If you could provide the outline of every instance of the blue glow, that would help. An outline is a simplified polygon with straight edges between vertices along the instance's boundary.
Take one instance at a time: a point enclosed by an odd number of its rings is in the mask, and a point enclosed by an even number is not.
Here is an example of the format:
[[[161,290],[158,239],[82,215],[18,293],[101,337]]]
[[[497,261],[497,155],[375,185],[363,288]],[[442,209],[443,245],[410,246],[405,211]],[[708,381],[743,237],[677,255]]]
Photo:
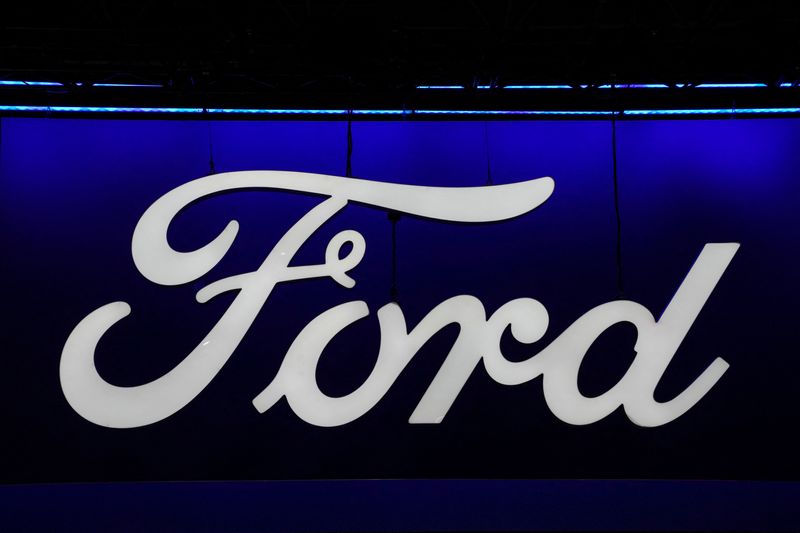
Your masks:
[[[520,115],[543,116],[561,116],[584,115],[611,115],[613,111],[587,111],[583,110],[567,111],[535,110],[415,110],[413,114],[424,115]]]
[[[418,89],[464,89],[464,86],[460,85],[421,85],[416,87]]]
[[[413,114],[413,111],[409,110],[353,110],[353,114],[360,115],[400,115]]]
[[[93,86],[96,87],[117,87],[140,88],[163,88],[163,85],[159,84],[138,84],[116,83],[94,83]]]
[[[79,113],[158,113],[162,114],[183,113],[203,113],[203,108],[162,108],[140,107],[88,107],[66,106],[12,106],[0,106],[0,111],[25,112],[56,112]]]
[[[608,89],[612,88],[627,89],[665,89],[670,87],[665,84],[618,84],[612,85],[606,84],[598,86],[598,89]]]
[[[767,87],[767,84],[761,83],[704,83],[696,86],[696,88],[760,88]]]
[[[0,112],[67,113],[140,113],[163,114],[201,114],[205,112],[210,114],[243,115],[345,115],[349,110],[341,109],[274,109],[198,108],[123,107],[36,106],[20,105],[0,105]],[[351,112],[356,115],[388,116],[393,115],[426,115],[459,116],[467,115],[510,116],[611,116],[616,111],[604,110],[438,110],[429,109],[413,110],[391,109],[358,109]],[[800,113],[800,108],[786,107],[784,108],[723,108],[701,109],[643,109],[627,110],[620,112],[627,116],[644,115],[724,115],[747,114],[793,114]]]
[[[40,81],[29,81],[7,80],[0,80],[0,85],[11,86],[62,86],[62,84],[58,82]]]
[[[665,84],[631,84],[621,87],[638,89],[640,88],[645,89],[660,89],[669,88],[669,86]]]
[[[329,110],[317,109],[246,109],[224,108],[209,108],[207,113],[238,114],[267,114],[288,115],[311,114],[322,114],[327,115],[346,114],[348,110],[342,109],[333,109]],[[354,109],[353,114],[357,113]]]
[[[45,112],[49,110],[49,108],[45,106],[0,106],[0,111],[26,112]]]
[[[769,86],[764,83],[704,83],[694,86],[698,88],[763,88]],[[632,89],[662,89],[670,87],[665,84],[604,84],[597,87],[599,89],[621,88]],[[61,82],[41,81],[0,80],[0,86],[63,86]],[[126,88],[163,88],[162,84],[112,83],[93,83],[93,87]],[[569,85],[505,85],[503,89],[522,89],[537,90],[560,89],[564,90],[574,88]],[[466,88],[462,85],[419,85],[416,89],[427,90],[459,90]],[[491,89],[492,85],[478,85],[476,89]],[[794,87],[793,83],[785,82],[778,86],[783,87]],[[687,87],[687,83],[675,84],[679,88]],[[580,85],[579,88],[588,88],[588,85]],[[80,86],[83,84],[79,82],[74,85]]]
[[[622,113],[625,115],[724,115],[747,114],[771,114],[794,113],[800,113],[800,108],[721,108],[717,109],[683,109],[661,110],[627,110]]]
[[[502,88],[507,89],[531,89],[535,90],[542,89],[572,89],[572,87],[568,85],[507,85]]]

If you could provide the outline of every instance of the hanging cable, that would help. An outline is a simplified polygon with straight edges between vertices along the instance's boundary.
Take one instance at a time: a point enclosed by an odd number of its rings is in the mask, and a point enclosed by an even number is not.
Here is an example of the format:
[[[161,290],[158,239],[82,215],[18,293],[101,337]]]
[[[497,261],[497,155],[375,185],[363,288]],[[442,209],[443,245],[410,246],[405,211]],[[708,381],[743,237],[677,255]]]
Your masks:
[[[212,126],[211,121],[208,117],[208,112],[205,107],[202,112],[206,115],[207,131],[208,135],[209,155],[209,174],[212,175],[216,173],[214,158],[213,149],[213,143]]]
[[[346,163],[346,169],[345,173],[346,177],[352,177],[352,162],[351,164],[353,148],[352,123],[352,110],[347,110],[347,140]]]
[[[492,177],[491,162],[489,144],[488,126],[488,122],[484,120],[484,137],[485,151],[487,167],[487,176],[486,185],[493,185],[493,179]]]
[[[390,300],[394,302],[398,302],[399,295],[397,281],[397,224],[400,219],[400,213],[396,211],[388,211],[388,217],[391,223],[391,244],[392,248],[391,259],[392,262],[391,275]]]
[[[391,223],[391,274],[390,299],[394,302],[398,302],[397,269],[397,224],[401,217],[399,212],[392,210],[388,212],[388,218]],[[352,177],[352,161],[353,145],[352,122],[352,110],[347,110],[347,127],[346,168],[345,173],[346,177]]]
[[[615,252],[616,260],[618,298],[623,300],[624,294],[624,290],[622,260],[622,228],[620,210],[618,175],[617,152],[616,125],[616,119],[617,111],[611,114],[612,144],[613,182],[614,203],[616,223],[616,248]]]

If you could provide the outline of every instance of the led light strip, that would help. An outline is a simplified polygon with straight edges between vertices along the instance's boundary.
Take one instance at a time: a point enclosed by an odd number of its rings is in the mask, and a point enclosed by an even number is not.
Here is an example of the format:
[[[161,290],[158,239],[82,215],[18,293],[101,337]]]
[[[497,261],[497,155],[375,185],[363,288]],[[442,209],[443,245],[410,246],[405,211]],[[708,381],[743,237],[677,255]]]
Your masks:
[[[93,83],[92,86],[95,87],[123,88],[163,88],[163,85],[159,84],[148,84],[126,83]]]
[[[770,86],[765,83],[704,83],[693,85],[685,83],[679,83],[674,86],[679,89],[688,88],[715,89],[742,89],[765,88]],[[585,89],[592,86],[586,84],[578,85],[559,85],[508,85],[497,87],[502,89],[523,90],[560,90]],[[670,89],[669,85],[662,83],[634,83],[632,84],[602,84],[595,87],[598,89]],[[432,89],[440,89],[459,90],[467,88],[461,85],[420,85],[415,88],[423,90]],[[789,88],[795,85],[790,82],[783,82],[778,84],[778,87],[785,88]],[[489,89],[493,86],[487,85],[478,85],[476,89]]]
[[[544,90],[563,89],[572,89],[573,87],[569,85],[507,85],[502,88],[507,89],[540,89]]]
[[[199,108],[167,107],[101,107],[0,105],[0,112],[27,113],[64,113],[185,114],[246,115],[324,115],[329,116],[346,115],[349,110],[341,109],[269,109]],[[467,115],[500,116],[610,116],[616,112],[608,110],[441,110],[362,109],[351,111],[355,115],[364,115],[387,116],[395,115],[414,116],[418,115],[459,116]],[[640,109],[617,112],[617,116],[664,115],[732,115],[755,114],[800,114],[800,108],[790,107],[782,108],[735,108],[695,109]]]
[[[725,108],[723,109],[694,109],[638,110],[628,110],[624,111],[623,115],[726,115],[749,114],[795,114],[800,113],[800,108]]]
[[[153,113],[166,114],[179,113],[183,114],[190,113],[201,113],[205,110],[202,108],[172,108],[150,107],[95,107],[73,106],[37,106],[15,105],[0,105],[0,112],[5,111],[11,112],[58,113]]]
[[[426,90],[455,90],[464,89],[465,87],[461,85],[421,85],[416,87],[417,89]]]
[[[42,81],[31,81],[9,80],[0,80],[0,86],[62,86],[63,84],[58,82]]]
[[[599,89],[609,89],[613,88],[620,89],[666,89],[670,87],[665,84],[616,84],[614,85],[606,84],[596,87]]]
[[[580,88],[584,89],[590,87],[589,85],[548,85],[506,85],[497,88],[517,90],[567,90]],[[769,84],[763,83],[702,83],[694,86],[695,88],[732,89],[759,88],[767,88]],[[665,89],[670,87],[666,84],[660,83],[651,83],[649,84],[603,84],[596,87],[600,89],[609,89],[613,88],[624,89]],[[62,82],[44,81],[0,80],[0,86],[65,86]],[[163,84],[129,83],[101,83],[90,84],[94,87],[109,88],[163,88]],[[463,90],[467,88],[462,85],[418,85],[415,89],[424,90]],[[794,83],[788,82],[780,82],[777,87],[786,88],[795,87]],[[492,85],[478,85],[476,89],[491,89]],[[679,83],[674,87],[683,88],[689,86],[685,83]],[[74,85],[83,86],[82,82],[78,82]]]
[[[765,88],[769,86],[764,83],[705,83],[694,86],[697,88]]]

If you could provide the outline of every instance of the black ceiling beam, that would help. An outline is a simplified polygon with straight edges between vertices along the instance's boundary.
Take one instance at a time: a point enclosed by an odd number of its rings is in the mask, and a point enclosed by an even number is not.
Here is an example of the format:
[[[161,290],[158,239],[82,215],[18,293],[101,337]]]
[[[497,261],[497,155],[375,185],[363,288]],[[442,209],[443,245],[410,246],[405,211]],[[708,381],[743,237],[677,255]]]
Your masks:
[[[775,84],[800,82],[800,4],[767,0],[743,2],[695,1],[581,1],[538,2],[482,0],[372,2],[365,0],[272,0],[237,4],[215,0],[119,2],[88,0],[72,5],[15,2],[5,8],[0,23],[0,80],[59,81],[71,85],[68,90],[24,91],[2,87],[0,105],[29,102],[51,105],[213,105],[219,107],[415,107],[493,109],[614,106],[687,107],[752,105],[767,107],[794,104],[794,90],[712,91],[584,91],[540,94],[498,90],[427,94],[415,90],[416,85],[511,85],[742,82]],[[90,84],[104,81],[163,84],[163,90],[90,89]]]
[[[33,106],[164,107],[215,108],[324,109],[487,110],[549,110],[564,111],[587,110],[613,111],[643,109],[770,108],[783,107],[800,108],[800,87],[771,87],[748,89],[671,88],[667,89],[613,89],[517,90],[508,89],[420,90],[411,88],[392,91],[323,90],[317,87],[291,91],[265,90],[206,92],[150,88],[141,89],[129,88],[0,87],[0,105]]]

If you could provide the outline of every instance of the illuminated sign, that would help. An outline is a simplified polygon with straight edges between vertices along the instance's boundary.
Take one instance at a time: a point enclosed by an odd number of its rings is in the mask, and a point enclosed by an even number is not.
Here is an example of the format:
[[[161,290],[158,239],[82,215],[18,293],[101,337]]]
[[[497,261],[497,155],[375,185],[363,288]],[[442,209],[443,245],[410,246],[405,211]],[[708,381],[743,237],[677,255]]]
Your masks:
[[[548,328],[549,314],[541,303],[531,298],[513,299],[488,316],[480,300],[470,295],[455,296],[438,305],[415,326],[409,328],[398,303],[388,303],[377,311],[381,335],[380,348],[374,368],[363,384],[350,394],[330,398],[319,389],[314,374],[324,347],[342,330],[370,313],[365,301],[347,301],[322,313],[301,329],[272,381],[252,402],[263,413],[284,396],[297,416],[317,426],[339,426],[363,416],[382,398],[423,344],[447,325],[458,324],[461,330],[448,356],[412,414],[409,423],[440,423],[471,374],[481,362],[492,379],[504,385],[518,385],[542,376],[545,401],[554,415],[568,424],[585,425],[601,420],[622,405],[629,420],[640,426],[662,426],[687,412],[715,385],[729,365],[717,357],[683,392],[667,402],[657,402],[652,395],[675,353],[739,247],[737,243],[709,243],[703,249],[658,321],[643,305],[623,300],[609,302],[587,311],[539,353],[522,362],[508,361],[500,350],[500,337],[507,328],[520,343],[531,344],[542,338]],[[289,266],[298,249],[313,233],[351,201],[442,221],[469,223],[499,221],[522,215],[545,202],[555,187],[550,177],[504,185],[463,188],[449,188],[403,185],[316,174],[256,170],[209,176],[181,185],[156,201],[139,220],[132,238],[132,257],[140,273],[154,283],[168,286],[189,283],[208,273],[226,255],[236,236],[239,224],[232,220],[212,242],[192,252],[178,252],[167,243],[167,229],[176,215],[190,204],[217,193],[246,189],[274,189],[315,194],[327,197],[292,226],[269,253],[259,269],[222,279],[203,287],[195,297],[200,304],[230,290],[238,293],[218,322],[187,357],[164,376],[140,386],[122,387],[109,384],[98,374],[94,362],[96,346],[107,330],[132,311],[124,301],[106,304],[85,317],[68,336],[61,358],[60,378],[63,391],[72,408],[90,422],[108,427],[129,428],[156,423],[183,408],[209,384],[243,339],[276,284],[287,281],[329,277],[347,289],[356,284],[348,274],[363,259],[367,245],[362,235],[351,228],[335,235],[328,244],[323,263]],[[588,348],[607,328],[622,322],[632,323],[637,329],[636,356],[624,376],[610,390],[597,397],[585,397],[577,387],[577,374]],[[342,258],[345,244],[351,249]]]

